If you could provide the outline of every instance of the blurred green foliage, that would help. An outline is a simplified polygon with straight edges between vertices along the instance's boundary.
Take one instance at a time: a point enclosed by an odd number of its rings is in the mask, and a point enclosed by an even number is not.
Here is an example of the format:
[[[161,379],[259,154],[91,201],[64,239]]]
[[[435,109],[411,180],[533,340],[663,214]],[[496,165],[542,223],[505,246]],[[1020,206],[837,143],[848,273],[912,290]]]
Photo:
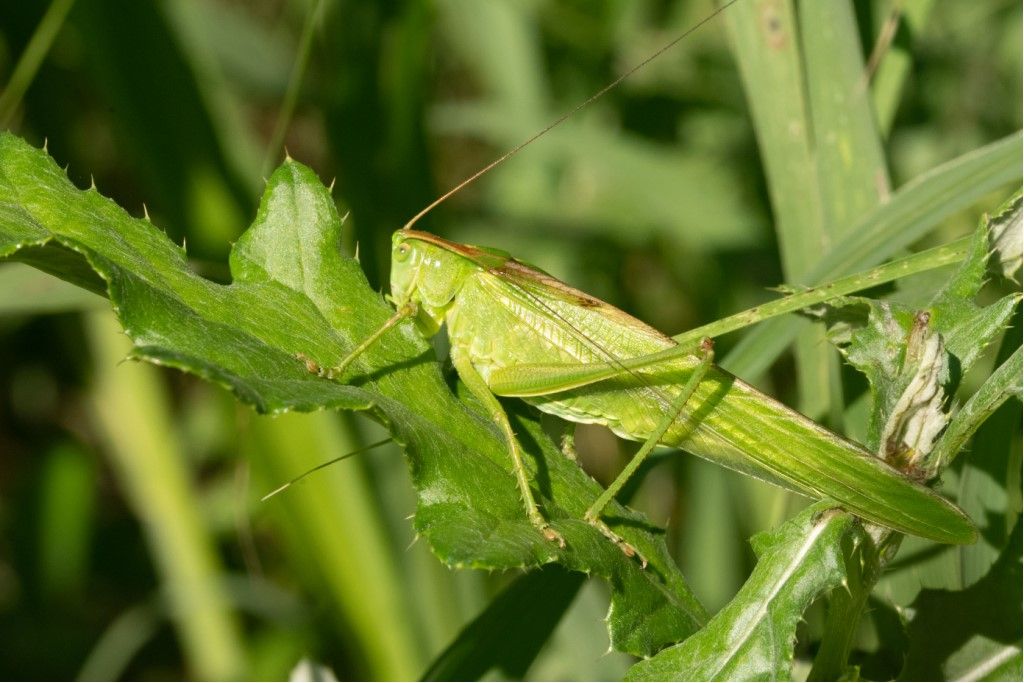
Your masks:
[[[513,577],[446,570],[411,535],[412,492],[402,459],[392,447],[336,466],[266,504],[258,497],[306,468],[380,436],[380,429],[359,418],[322,414],[264,418],[196,378],[118,362],[127,348],[100,300],[6,268],[0,276],[0,670],[4,678],[282,678],[303,658],[329,665],[339,677],[416,678]],[[390,233],[442,191],[527,137],[711,11],[711,2],[616,1],[584,2],[261,0],[81,0],[61,3],[32,2],[0,4],[0,83],[8,83],[28,46],[52,25],[52,43],[0,124],[49,149],[81,187],[91,182],[138,216],[145,210],[177,243],[185,242],[197,271],[224,280],[228,247],[253,217],[266,175],[284,153],[269,147],[291,82],[297,84],[294,113],[283,122],[287,150],[334,184],[370,283],[385,286]],[[764,160],[723,16],[424,220],[421,226],[452,238],[501,247],[673,334],[768,298],[765,287],[787,280],[774,230],[769,164]],[[890,187],[1021,128],[1021,9],[1018,3],[909,2],[872,90]],[[713,611],[733,597],[755,563],[746,538],[787,518],[800,500],[692,458],[669,458],[640,486],[635,504],[669,526],[669,542],[697,593]],[[1020,437],[1020,405],[999,409],[975,439],[976,468],[961,463],[944,486],[987,527],[978,549],[947,549],[909,541],[878,593],[897,605],[910,605],[924,588],[960,590],[984,577],[1006,543],[1019,507]],[[604,654],[606,590],[588,582],[527,675],[532,678],[621,678],[628,657]],[[879,607],[857,635],[855,657],[865,673],[887,678],[899,672],[901,652]],[[582,429],[576,442],[589,470],[606,482],[628,452],[602,431]],[[890,15],[890,1],[853,2],[863,53],[870,54]],[[806,402],[788,358],[757,382],[789,403]],[[953,215],[925,239],[936,243],[965,233],[995,200]],[[208,592],[199,615],[183,616],[180,587]],[[811,611],[802,643],[813,643],[824,610]],[[852,400],[865,386],[845,370],[843,390]],[[302,81],[294,81],[296,59],[307,60]],[[308,53],[300,50],[306,25],[312,26]],[[1019,318],[1007,340],[1021,339]],[[24,305],[42,287],[37,308]]]

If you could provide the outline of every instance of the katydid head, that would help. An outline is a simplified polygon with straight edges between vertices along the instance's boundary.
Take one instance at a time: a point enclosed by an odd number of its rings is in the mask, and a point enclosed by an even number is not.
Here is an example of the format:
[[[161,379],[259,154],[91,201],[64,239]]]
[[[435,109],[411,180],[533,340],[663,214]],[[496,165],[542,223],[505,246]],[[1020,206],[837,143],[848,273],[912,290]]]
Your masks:
[[[396,308],[395,313],[372,334],[360,343],[335,367],[316,373],[332,379],[343,375],[347,367],[391,328],[408,318],[412,318],[423,337],[433,336],[439,330],[447,311],[467,276],[485,266],[487,262],[475,263],[471,255],[478,252],[485,255],[487,251],[446,241],[431,234],[403,228],[394,233],[392,243],[391,300]],[[307,359],[307,367],[314,370],[318,368],[315,363],[311,366]]]
[[[402,228],[393,234],[391,282],[391,300],[400,309],[411,304],[417,310],[416,321],[421,331],[428,337],[439,329],[447,310],[468,275],[480,270],[481,266],[471,258],[466,246],[449,242],[428,233]]]

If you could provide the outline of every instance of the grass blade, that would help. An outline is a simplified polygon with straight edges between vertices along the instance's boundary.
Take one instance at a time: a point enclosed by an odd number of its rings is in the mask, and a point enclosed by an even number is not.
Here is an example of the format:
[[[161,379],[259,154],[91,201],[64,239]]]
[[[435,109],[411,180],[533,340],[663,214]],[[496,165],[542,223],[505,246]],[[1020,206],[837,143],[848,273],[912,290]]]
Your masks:
[[[430,666],[420,679],[426,681],[461,681],[478,680],[494,668],[499,669],[501,677],[511,680],[522,679],[585,581],[585,575],[568,571],[557,565],[550,565],[518,579],[489,604],[483,612],[465,627],[459,635]]]
[[[223,575],[212,539],[199,514],[184,465],[187,459],[180,451],[156,371],[146,366],[120,364],[131,348],[113,319],[107,312],[91,313],[86,325],[95,356],[97,378],[91,405],[104,429],[111,461],[125,495],[140,518],[146,520],[145,533],[166,593],[170,613],[189,663],[199,678],[218,679],[241,677],[244,671],[244,646],[239,626],[222,587]]]
[[[74,5],[75,0],[54,0],[50,4],[32,37],[20,58],[8,82],[0,92],[0,128],[8,127],[14,113],[35,76],[53,41],[63,25],[68,13]]]

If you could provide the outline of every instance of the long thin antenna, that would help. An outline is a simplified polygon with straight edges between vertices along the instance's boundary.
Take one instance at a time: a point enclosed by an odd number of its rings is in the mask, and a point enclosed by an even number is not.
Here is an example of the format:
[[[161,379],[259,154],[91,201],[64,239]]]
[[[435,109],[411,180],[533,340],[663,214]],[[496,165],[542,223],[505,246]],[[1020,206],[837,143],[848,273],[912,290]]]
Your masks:
[[[541,130],[482,168],[430,203],[404,225],[402,229],[409,229],[425,215],[462,189],[518,153],[523,149],[565,121],[603,96],[622,82],[663,54],[739,0],[729,0],[696,24],[650,55],[570,110],[560,116]]]
[[[288,488],[313,473],[335,463],[362,453],[390,442],[392,441],[392,436],[384,439],[330,460],[320,464],[310,469],[275,489],[261,498],[261,502],[264,502]]]

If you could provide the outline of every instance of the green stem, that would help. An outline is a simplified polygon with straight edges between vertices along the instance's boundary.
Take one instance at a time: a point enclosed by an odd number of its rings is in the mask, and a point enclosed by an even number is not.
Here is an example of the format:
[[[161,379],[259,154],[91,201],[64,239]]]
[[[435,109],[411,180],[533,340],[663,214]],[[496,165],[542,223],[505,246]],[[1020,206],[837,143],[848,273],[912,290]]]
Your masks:
[[[264,176],[268,175],[282,147],[287,130],[292,119],[297,102],[298,95],[309,61],[313,36],[321,17],[324,1],[318,0],[306,19],[297,52],[279,114],[266,153],[262,166]]]
[[[75,0],[54,0],[46,12],[16,65],[9,81],[0,96],[0,128],[7,128],[14,113],[37,72],[73,5]]]
[[[874,586],[881,576],[886,562],[894,555],[904,536],[869,524],[866,529],[865,540],[856,546],[845,550],[847,580],[845,585],[835,588],[829,598],[828,613],[823,638],[807,680],[812,681],[842,680],[846,677],[849,655],[866,606]]]
[[[874,110],[880,133],[887,138],[892,127],[899,104],[904,85],[911,72],[913,60],[911,41],[917,39],[923,31],[936,0],[905,0],[900,3],[896,3],[881,30],[867,68],[868,75],[873,75],[871,92]],[[900,31],[905,35],[906,40],[895,39]]]

